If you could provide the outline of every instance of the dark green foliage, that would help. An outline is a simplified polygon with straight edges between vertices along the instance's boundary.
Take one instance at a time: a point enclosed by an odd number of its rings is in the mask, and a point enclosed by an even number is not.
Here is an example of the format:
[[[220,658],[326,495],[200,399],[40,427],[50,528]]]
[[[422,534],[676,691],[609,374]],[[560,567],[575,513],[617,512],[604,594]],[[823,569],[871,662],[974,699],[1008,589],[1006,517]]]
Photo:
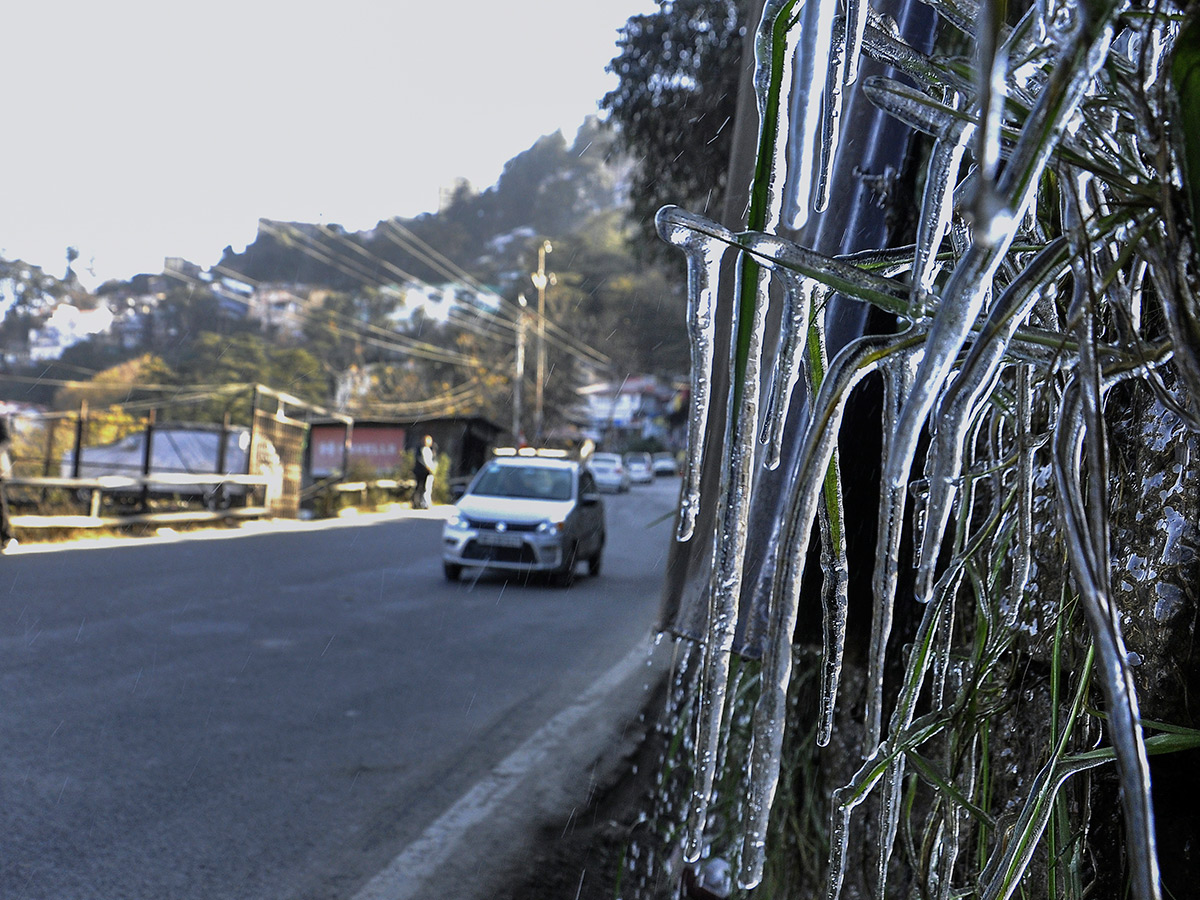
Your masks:
[[[741,55],[748,3],[743,0],[659,0],[659,12],[631,18],[621,33],[620,52],[608,68],[620,78],[619,86],[601,101],[618,130],[618,145],[636,162],[632,188],[632,215],[650,247],[657,248],[653,217],[658,209],[670,202],[716,218],[723,203],[741,70]]]

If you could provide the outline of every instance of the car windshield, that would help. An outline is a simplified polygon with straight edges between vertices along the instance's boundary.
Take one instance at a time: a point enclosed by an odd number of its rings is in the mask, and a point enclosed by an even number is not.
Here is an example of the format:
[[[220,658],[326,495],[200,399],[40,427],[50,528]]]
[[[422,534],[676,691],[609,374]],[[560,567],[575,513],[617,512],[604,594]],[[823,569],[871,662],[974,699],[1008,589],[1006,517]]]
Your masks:
[[[552,500],[561,501],[572,499],[572,478],[569,470],[534,466],[508,466],[492,464],[481,474],[471,493],[477,495]]]

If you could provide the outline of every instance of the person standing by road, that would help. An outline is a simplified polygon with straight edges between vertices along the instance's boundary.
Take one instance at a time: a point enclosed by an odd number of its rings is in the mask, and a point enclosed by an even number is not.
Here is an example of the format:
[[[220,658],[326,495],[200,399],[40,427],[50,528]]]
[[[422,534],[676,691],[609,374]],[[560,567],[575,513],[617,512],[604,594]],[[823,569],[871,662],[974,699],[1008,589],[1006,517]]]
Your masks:
[[[424,438],[423,444],[417,452],[414,462],[414,477],[416,482],[413,498],[413,508],[429,509],[432,505],[432,493],[436,461],[432,436],[427,434]]]

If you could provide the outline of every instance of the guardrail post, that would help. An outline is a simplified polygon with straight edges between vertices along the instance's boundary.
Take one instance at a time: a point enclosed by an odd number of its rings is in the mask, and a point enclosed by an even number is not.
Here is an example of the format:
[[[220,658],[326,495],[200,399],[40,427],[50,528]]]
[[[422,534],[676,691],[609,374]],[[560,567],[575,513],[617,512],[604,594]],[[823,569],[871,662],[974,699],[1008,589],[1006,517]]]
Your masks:
[[[217,449],[216,466],[215,470],[217,474],[226,474],[227,443],[231,422],[231,416],[227,409],[224,414],[219,434],[219,441]]]
[[[54,440],[57,428],[58,418],[53,417],[43,420],[46,426],[46,436],[42,472],[42,478],[50,477],[52,471]],[[39,511],[44,510],[48,499],[48,490],[43,487],[40,492],[40,502]]]
[[[80,478],[81,459],[84,440],[84,433],[88,412],[88,405],[86,399],[80,401],[80,408],[76,423],[72,464],[72,478]]]
[[[141,489],[141,506],[143,510],[148,509],[149,491],[149,486],[146,480],[151,472],[153,456],[152,452],[154,427],[156,418],[155,409],[150,409],[147,414],[143,452],[142,471],[143,483]]]

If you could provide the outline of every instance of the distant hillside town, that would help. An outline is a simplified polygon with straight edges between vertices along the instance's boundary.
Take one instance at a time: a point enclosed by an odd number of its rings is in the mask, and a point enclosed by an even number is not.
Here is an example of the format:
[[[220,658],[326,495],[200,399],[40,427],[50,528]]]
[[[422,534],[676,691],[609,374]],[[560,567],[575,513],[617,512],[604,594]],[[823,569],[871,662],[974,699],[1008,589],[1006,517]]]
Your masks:
[[[507,164],[498,184],[479,193],[463,181],[448,192],[441,210],[412,219],[389,219],[362,233],[330,225],[260,220],[256,240],[239,252],[227,246],[218,264],[206,269],[180,258],[167,258],[161,271],[84,290],[72,269],[76,248],[68,248],[62,278],[19,260],[0,260],[0,399],[46,410],[69,407],[85,395],[117,402],[151,402],[151,384],[177,398],[181,389],[257,380],[334,410],[360,415],[483,415],[516,439],[589,438],[624,448],[638,443],[673,448],[679,443],[688,358],[679,272],[637,253],[626,217],[628,169],[601,123],[589,119],[570,145],[560,133],[542,138]],[[195,415],[216,415],[215,403]]]

